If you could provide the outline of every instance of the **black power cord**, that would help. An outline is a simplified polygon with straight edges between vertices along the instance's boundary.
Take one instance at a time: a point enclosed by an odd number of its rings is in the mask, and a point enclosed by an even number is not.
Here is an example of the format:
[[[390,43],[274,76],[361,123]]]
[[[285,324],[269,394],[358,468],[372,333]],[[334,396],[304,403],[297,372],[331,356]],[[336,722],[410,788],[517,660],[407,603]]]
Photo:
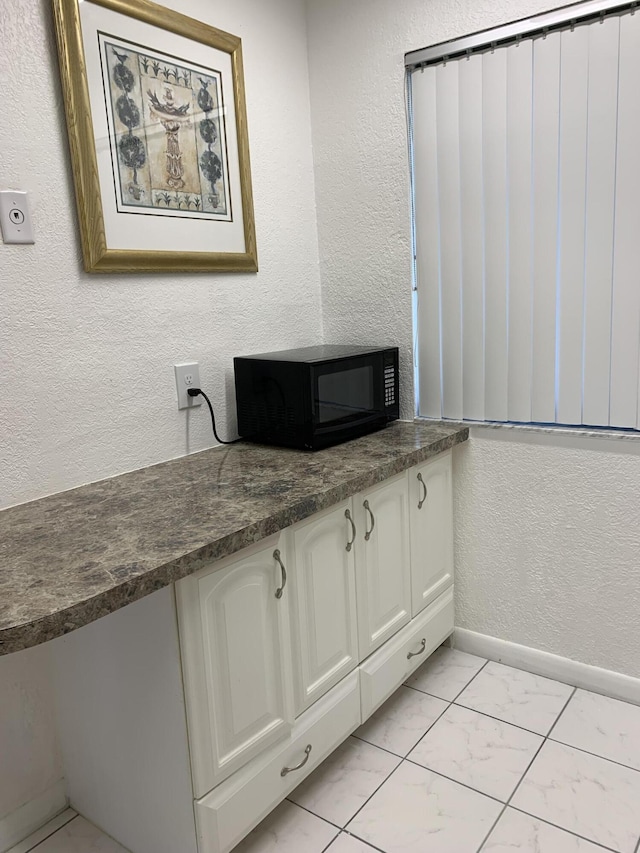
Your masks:
[[[243,440],[239,438],[230,441],[226,441],[220,438],[217,433],[214,413],[213,410],[212,405],[206,393],[199,388],[190,388],[187,390],[188,396],[193,397],[202,396],[205,400],[209,408],[214,436],[219,443],[227,445],[236,443]]]

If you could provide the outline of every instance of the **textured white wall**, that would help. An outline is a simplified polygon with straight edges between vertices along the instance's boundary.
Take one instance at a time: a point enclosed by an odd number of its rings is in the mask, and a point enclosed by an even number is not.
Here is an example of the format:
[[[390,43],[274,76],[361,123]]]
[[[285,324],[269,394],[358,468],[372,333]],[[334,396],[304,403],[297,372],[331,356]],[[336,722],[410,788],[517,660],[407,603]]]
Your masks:
[[[405,52],[566,4],[539,0],[351,0],[308,0],[311,101],[324,326],[326,341],[393,342],[401,347],[403,418],[414,417],[413,389],[410,211],[406,121],[404,105],[404,56]]]
[[[503,431],[472,430],[472,438],[454,454],[456,540],[457,626],[640,678],[640,526],[637,519],[640,502],[640,446],[622,440],[570,439],[529,436],[529,440]]]
[[[0,126],[0,187],[29,190],[36,237],[35,246],[0,246],[0,508],[214,445],[206,406],[188,414],[176,410],[173,363],[192,358],[201,362],[201,381],[214,402],[222,437],[233,431],[232,356],[321,340],[320,292],[310,129],[305,8],[301,0],[218,0],[174,0],[165,4],[242,37],[260,272],[252,275],[87,275],[82,272],[72,183],[49,0],[16,3],[2,2],[0,17],[0,77],[3,93]],[[44,648],[0,660],[0,818],[37,795],[62,774],[51,722],[51,699]]]
[[[310,128],[305,5],[301,0],[221,0],[167,0],[166,5],[242,37],[259,263],[259,274],[121,275],[87,275],[81,271],[77,223],[49,0],[32,0],[26,3],[3,3],[0,18],[0,76],[4,100],[0,125],[1,187],[29,190],[36,237],[34,247],[0,245],[1,302],[0,325],[0,508],[171,458],[215,444],[205,405],[193,413],[177,412],[172,364],[191,358],[201,362],[201,382],[214,402],[223,438],[236,424],[232,392],[232,356],[311,343],[321,340],[320,291]]]
[[[568,446],[529,445],[521,437],[506,443],[478,439],[456,452],[456,559],[458,575],[457,624],[466,628],[640,677],[640,634],[637,614],[640,609],[640,529],[636,520],[640,498],[640,463],[637,457],[616,452],[612,443],[593,450]],[[312,122],[325,339],[394,342],[401,346],[403,417],[413,417],[410,208],[404,92],[404,52],[564,5],[544,0],[312,0],[308,2]]]
[[[0,820],[42,794],[64,776],[56,738],[49,668],[48,648],[40,647],[0,658]]]

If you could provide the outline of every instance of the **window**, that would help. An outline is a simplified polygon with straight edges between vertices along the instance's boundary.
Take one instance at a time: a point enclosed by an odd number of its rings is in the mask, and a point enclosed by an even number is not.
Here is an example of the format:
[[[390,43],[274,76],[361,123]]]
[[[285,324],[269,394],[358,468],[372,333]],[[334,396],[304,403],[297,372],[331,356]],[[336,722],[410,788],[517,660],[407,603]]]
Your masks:
[[[415,223],[419,413],[426,417],[532,423],[550,423],[639,429],[640,289],[640,15],[633,7],[594,0],[489,32],[408,54]]]

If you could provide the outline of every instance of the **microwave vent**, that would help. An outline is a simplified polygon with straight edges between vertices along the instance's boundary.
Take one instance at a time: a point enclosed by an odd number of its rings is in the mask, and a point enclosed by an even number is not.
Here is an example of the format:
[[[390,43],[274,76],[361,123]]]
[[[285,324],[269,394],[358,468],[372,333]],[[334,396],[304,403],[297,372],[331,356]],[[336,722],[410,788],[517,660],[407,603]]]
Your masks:
[[[294,409],[278,404],[262,404],[254,400],[252,406],[242,402],[238,409],[239,419],[243,433],[247,437],[254,435],[270,434],[276,432],[284,438],[296,438]]]

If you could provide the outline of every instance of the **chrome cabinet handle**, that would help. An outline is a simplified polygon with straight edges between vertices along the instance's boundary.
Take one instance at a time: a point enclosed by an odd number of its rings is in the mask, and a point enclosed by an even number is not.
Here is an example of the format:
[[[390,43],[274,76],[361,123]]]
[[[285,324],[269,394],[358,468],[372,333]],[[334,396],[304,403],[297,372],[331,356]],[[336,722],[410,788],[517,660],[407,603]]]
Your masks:
[[[370,538],[375,526],[375,518],[369,504],[368,500],[364,500],[363,505],[364,509],[369,513],[371,521],[371,528],[365,532],[365,536],[364,537],[367,542]]]
[[[277,562],[280,566],[282,574],[282,585],[276,590],[275,595],[276,599],[281,599],[287,580],[287,575],[285,567],[282,561],[280,552],[277,548],[273,553],[273,557]]]
[[[307,762],[312,749],[312,745],[308,744],[305,748],[305,756],[299,764],[292,767],[283,767],[281,771],[281,777],[285,777],[289,773],[301,769]]]
[[[423,498],[419,500],[418,505],[418,509],[420,510],[426,500],[428,492],[427,487],[424,481],[421,473],[417,473],[417,479],[424,489],[424,493]]]
[[[355,541],[356,537],[356,527],[352,517],[349,509],[346,509],[344,514],[348,521],[350,522],[352,530],[352,539],[346,543],[346,551],[350,552]]]
[[[421,648],[416,652],[410,652],[406,655],[408,660],[412,658],[413,656],[417,656],[425,652],[426,646],[426,638],[423,638],[421,642]]]

